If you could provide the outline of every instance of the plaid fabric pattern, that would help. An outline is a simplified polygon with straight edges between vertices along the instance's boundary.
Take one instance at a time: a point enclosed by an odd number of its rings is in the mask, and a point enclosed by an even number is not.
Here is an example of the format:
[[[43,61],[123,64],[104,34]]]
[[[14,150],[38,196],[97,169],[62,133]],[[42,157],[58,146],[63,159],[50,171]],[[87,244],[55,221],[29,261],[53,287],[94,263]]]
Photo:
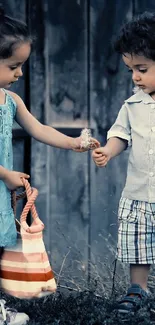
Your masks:
[[[141,201],[135,200],[131,200],[127,198],[121,197],[119,205],[118,216],[119,224],[118,235],[117,258],[123,262],[133,264],[151,264],[155,263],[155,203],[149,203]]]

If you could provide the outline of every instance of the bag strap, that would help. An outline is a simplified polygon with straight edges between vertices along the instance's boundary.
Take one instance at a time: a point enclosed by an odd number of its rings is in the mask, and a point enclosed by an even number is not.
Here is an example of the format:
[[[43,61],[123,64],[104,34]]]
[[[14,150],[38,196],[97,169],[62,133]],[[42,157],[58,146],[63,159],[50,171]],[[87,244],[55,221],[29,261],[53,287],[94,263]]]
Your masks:
[[[26,197],[26,191],[24,191],[20,193],[19,193],[17,196],[16,191],[11,191],[11,204],[14,214],[15,218],[16,217],[16,213],[17,201]]]
[[[20,219],[21,226],[26,232],[31,233],[36,233],[42,231],[44,227],[44,225],[40,219],[37,213],[36,208],[34,203],[38,195],[38,190],[35,188],[31,188],[31,187],[28,181],[24,178],[22,178],[22,182],[24,187],[25,187],[25,192],[23,192],[17,195],[16,194],[15,192],[12,193],[12,197],[13,209],[16,216],[16,201],[26,196],[27,198],[27,202],[21,214]],[[31,211],[31,213],[33,220],[32,224],[30,227],[27,223],[27,216],[29,211]]]

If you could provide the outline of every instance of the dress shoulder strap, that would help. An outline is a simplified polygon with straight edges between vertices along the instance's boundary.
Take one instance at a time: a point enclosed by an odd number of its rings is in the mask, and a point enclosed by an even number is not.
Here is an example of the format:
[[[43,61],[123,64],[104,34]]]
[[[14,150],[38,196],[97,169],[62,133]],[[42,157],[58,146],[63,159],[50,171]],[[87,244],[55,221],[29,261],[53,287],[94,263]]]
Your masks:
[[[5,104],[12,108],[13,112],[13,117],[14,117],[16,113],[17,105],[14,99],[11,95],[7,90],[3,88],[2,90],[4,91],[5,95]]]

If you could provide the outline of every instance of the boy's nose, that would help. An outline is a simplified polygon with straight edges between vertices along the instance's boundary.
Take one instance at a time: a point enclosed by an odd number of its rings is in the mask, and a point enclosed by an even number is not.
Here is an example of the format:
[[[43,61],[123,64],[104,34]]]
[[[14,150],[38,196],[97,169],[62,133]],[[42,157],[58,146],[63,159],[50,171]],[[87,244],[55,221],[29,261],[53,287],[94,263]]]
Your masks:
[[[133,72],[132,75],[132,80],[135,82],[139,81],[141,78],[138,72]]]

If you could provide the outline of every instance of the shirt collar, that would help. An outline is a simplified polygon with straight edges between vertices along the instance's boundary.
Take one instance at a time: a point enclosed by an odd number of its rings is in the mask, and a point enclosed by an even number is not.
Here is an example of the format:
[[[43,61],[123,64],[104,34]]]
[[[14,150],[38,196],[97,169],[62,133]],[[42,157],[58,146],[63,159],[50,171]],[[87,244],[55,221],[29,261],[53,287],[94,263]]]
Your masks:
[[[138,92],[126,100],[125,101],[125,102],[130,103],[143,102],[145,104],[155,103],[154,99],[148,94],[145,93],[141,90],[138,91]]]

